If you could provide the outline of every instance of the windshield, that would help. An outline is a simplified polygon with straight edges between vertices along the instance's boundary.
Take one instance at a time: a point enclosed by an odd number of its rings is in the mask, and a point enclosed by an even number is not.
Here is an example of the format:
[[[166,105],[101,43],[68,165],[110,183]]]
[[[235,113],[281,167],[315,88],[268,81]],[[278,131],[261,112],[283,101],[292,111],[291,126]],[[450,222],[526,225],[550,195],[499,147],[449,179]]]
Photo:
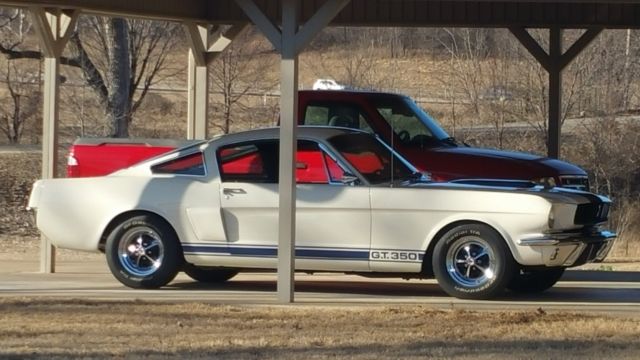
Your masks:
[[[434,145],[440,141],[448,139],[449,135],[441,128],[437,121],[432,118],[413,101],[410,98],[397,96],[399,97],[387,97],[376,99],[377,106],[376,107],[381,116],[385,119],[399,140],[404,144],[410,146],[421,146]]]
[[[389,183],[400,180],[405,180],[416,179],[417,170],[394,152],[375,138],[367,134],[361,133],[337,135],[328,140],[338,152],[372,185],[376,184]]]

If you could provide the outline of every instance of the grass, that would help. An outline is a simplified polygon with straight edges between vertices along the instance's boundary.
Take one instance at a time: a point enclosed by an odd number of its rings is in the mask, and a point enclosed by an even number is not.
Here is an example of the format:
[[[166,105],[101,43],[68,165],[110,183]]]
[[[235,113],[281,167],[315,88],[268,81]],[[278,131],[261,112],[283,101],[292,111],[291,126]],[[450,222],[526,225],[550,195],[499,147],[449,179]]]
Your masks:
[[[109,302],[74,300],[25,299],[0,299],[0,357],[59,358],[173,358],[259,359],[267,358],[290,359],[348,358],[353,359],[426,358],[460,358],[499,359],[560,358],[567,359],[640,358],[640,347],[636,341],[640,332],[640,318],[619,318],[571,313],[547,313],[543,311],[490,313],[434,310],[421,306],[316,307],[312,306],[230,306],[194,302],[173,304],[136,301],[122,302]]]

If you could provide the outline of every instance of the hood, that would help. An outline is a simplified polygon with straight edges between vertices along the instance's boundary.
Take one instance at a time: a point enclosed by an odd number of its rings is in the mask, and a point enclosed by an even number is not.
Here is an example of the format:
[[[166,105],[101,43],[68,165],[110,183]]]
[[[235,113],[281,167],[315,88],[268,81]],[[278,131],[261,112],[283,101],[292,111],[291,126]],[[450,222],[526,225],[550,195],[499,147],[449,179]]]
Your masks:
[[[431,172],[435,178],[439,177],[445,180],[460,178],[484,178],[523,179],[528,180],[545,177],[555,177],[563,175],[575,175],[586,176],[586,172],[579,167],[564,161],[527,153],[460,146],[461,147],[442,147],[427,149],[406,149],[406,154],[410,161],[416,165],[422,170]]]
[[[490,185],[480,185],[446,182],[420,182],[407,185],[411,187],[429,188],[436,189],[463,190],[488,192],[515,193],[529,194],[541,197],[553,202],[559,201],[563,203],[575,204],[598,203],[604,203],[609,204],[612,202],[607,197],[579,190],[557,187],[546,189],[543,186],[523,187],[506,181],[504,186]]]

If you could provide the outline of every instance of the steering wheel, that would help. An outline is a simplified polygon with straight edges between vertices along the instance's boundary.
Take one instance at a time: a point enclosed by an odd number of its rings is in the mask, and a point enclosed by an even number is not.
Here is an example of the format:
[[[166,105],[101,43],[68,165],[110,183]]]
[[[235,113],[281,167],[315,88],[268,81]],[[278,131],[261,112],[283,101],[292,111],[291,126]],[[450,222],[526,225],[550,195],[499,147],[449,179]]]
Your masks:
[[[411,137],[409,132],[405,130],[402,130],[397,134],[399,138],[401,141],[406,143],[406,142],[410,141]]]

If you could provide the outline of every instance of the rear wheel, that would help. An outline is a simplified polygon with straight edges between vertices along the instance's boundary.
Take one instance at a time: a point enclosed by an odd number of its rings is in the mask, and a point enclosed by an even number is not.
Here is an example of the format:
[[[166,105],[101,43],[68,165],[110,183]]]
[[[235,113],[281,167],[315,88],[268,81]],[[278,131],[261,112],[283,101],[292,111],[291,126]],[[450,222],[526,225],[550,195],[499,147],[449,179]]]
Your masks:
[[[204,268],[200,267],[187,263],[183,264],[183,270],[188,276],[197,281],[207,283],[222,283],[227,281],[237,275],[238,271],[233,269],[217,268]]]
[[[548,268],[550,269],[532,270],[521,270],[511,281],[507,287],[511,291],[519,293],[535,293],[542,292],[550,288],[557,283],[562,276],[566,268]]]
[[[494,297],[502,293],[510,282],[516,271],[515,262],[508,247],[500,235],[490,227],[480,224],[466,224],[455,227],[444,234],[435,246],[432,261],[435,276],[443,290],[449,294],[458,298],[469,299],[485,299]]]
[[[140,215],[129,218],[118,225],[109,235],[106,242],[106,254],[107,262],[112,273],[122,284],[133,288],[157,288],[165,285],[175,278],[182,261],[181,249],[176,235],[172,228],[164,221],[152,215]]]

